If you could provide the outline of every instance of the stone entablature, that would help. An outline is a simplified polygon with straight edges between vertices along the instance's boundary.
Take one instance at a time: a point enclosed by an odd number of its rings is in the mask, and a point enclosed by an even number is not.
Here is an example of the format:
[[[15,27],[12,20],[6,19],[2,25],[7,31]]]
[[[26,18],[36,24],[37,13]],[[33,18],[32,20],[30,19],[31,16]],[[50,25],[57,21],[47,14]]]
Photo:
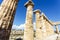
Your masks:
[[[48,19],[46,15],[43,13],[40,15],[43,16],[46,21],[48,21],[48,23],[50,23],[53,27],[53,25],[52,21]]]

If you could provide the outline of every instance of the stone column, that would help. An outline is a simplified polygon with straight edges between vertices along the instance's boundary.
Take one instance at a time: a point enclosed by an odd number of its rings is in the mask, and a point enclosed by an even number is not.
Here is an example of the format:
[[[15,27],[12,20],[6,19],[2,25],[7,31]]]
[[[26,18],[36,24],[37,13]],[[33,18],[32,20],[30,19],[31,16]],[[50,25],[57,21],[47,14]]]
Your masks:
[[[56,33],[59,34],[59,32],[58,25],[54,25],[56,26]]]
[[[42,12],[41,21],[42,25],[41,23],[42,27],[42,34],[43,40],[45,39],[47,34],[46,33],[46,26],[45,21],[46,21],[44,17],[44,14]]]
[[[32,1],[30,0],[25,4],[26,9],[27,7],[26,18],[24,30],[24,40],[34,40],[34,36],[33,25],[33,19],[32,21],[33,15],[33,7],[34,5]]]
[[[42,31],[40,30],[42,30],[41,26],[41,22],[40,17],[41,12],[38,8],[38,10],[35,10],[34,12],[36,16],[35,19],[36,17],[36,40],[42,40]]]
[[[5,1],[7,0],[3,0],[2,4],[1,2],[0,11],[0,21],[5,11],[7,6],[8,6],[9,2],[9,0]]]
[[[16,8],[17,4],[18,1],[16,0],[7,0],[7,4],[6,1],[5,0],[3,1],[1,6],[5,6],[2,8],[4,8],[0,14],[2,14],[0,18],[1,23],[0,24],[0,40],[9,40],[9,38],[12,26],[14,18]],[[4,3],[4,1],[5,1],[5,2]]]

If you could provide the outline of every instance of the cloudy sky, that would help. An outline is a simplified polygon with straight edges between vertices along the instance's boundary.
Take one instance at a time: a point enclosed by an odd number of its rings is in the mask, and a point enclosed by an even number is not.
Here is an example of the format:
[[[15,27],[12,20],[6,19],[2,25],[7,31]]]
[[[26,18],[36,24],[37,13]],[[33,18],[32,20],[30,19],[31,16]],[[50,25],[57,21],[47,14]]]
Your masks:
[[[36,9],[40,9],[48,18],[49,19],[52,21],[57,22],[55,21],[60,21],[60,0],[32,0],[34,3],[34,9],[33,7],[34,11]],[[24,29],[24,26],[26,14],[26,7],[24,7],[24,4],[29,0],[19,0],[17,7],[16,13],[13,25],[13,27],[11,28],[16,29]],[[33,16],[34,24],[35,27],[35,20]],[[2,1],[3,0],[0,0],[0,5]]]

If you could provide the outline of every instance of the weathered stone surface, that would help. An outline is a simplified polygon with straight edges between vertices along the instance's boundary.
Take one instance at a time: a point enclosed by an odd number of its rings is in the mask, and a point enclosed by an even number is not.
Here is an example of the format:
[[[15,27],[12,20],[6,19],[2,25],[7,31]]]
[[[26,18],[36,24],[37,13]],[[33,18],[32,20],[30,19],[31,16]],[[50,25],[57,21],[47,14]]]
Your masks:
[[[30,40],[60,40],[60,36],[59,31],[58,27],[56,27],[56,31],[59,35],[57,35],[55,34],[52,26],[53,26],[52,22],[49,20],[48,19],[44,14],[40,14],[42,13],[38,10],[35,11],[36,17],[36,31],[34,35],[33,22],[33,10],[34,2],[33,4],[32,0],[29,0],[25,5],[25,6],[27,9],[26,15],[26,19],[25,24],[24,31],[16,30],[13,31],[12,29],[12,33],[11,30],[12,26],[15,14],[16,6],[18,1],[16,0],[6,0],[8,1],[4,0],[3,1],[0,7],[0,40],[13,40],[19,39]],[[10,31],[11,32],[11,36],[10,33]],[[9,38],[10,35],[10,39]],[[56,24],[55,23],[55,25],[56,25]]]
[[[41,23],[39,22],[41,22],[40,18],[41,14],[40,16],[41,13],[39,9],[34,11],[36,18],[35,16],[36,20],[36,31],[35,36],[36,34],[36,40],[42,40],[42,30]]]
[[[42,13],[44,25],[42,26],[44,27],[45,25],[46,35],[47,36],[54,34],[53,24],[49,21],[51,20],[47,20],[49,19],[43,14]],[[44,30],[45,29],[43,29],[43,30]]]
[[[11,34],[10,34],[10,37],[9,40],[16,40],[16,39],[19,39],[19,38],[23,40],[23,37],[24,37],[24,31],[23,30],[11,30]],[[39,36],[42,37],[43,39],[42,40],[58,40],[59,39],[60,40],[60,34],[59,35],[58,34],[53,34],[46,37],[46,38],[43,38],[42,36]],[[34,37],[34,40],[38,40],[36,37]],[[35,33],[37,33],[35,32]],[[39,34],[38,34],[39,35]],[[41,35],[41,34],[40,35]]]
[[[0,12],[0,40],[9,40],[9,38],[12,26],[14,18],[16,8],[17,4],[17,1],[15,0],[6,0],[8,1],[4,0],[3,0],[2,4],[0,6],[1,7]]]
[[[32,1],[28,1],[26,5],[24,6],[28,5],[27,6],[26,18],[24,30],[24,40],[34,40],[34,33],[33,30],[34,32],[33,27],[33,19],[32,21],[33,17],[33,6]]]
[[[24,31],[20,30],[11,30],[11,34],[10,35],[9,40],[15,40],[21,38],[23,40],[24,35]]]

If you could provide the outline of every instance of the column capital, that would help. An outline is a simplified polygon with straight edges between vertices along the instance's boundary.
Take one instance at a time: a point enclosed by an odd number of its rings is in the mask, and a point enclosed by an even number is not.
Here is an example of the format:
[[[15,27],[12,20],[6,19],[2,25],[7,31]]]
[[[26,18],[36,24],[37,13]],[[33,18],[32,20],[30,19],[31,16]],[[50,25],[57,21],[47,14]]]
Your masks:
[[[32,0],[27,1],[24,5],[25,7],[29,7],[27,6],[30,5],[34,6],[34,2],[33,4]]]
[[[34,10],[34,13],[38,13],[36,12],[41,13],[41,10],[37,9],[38,10]]]

